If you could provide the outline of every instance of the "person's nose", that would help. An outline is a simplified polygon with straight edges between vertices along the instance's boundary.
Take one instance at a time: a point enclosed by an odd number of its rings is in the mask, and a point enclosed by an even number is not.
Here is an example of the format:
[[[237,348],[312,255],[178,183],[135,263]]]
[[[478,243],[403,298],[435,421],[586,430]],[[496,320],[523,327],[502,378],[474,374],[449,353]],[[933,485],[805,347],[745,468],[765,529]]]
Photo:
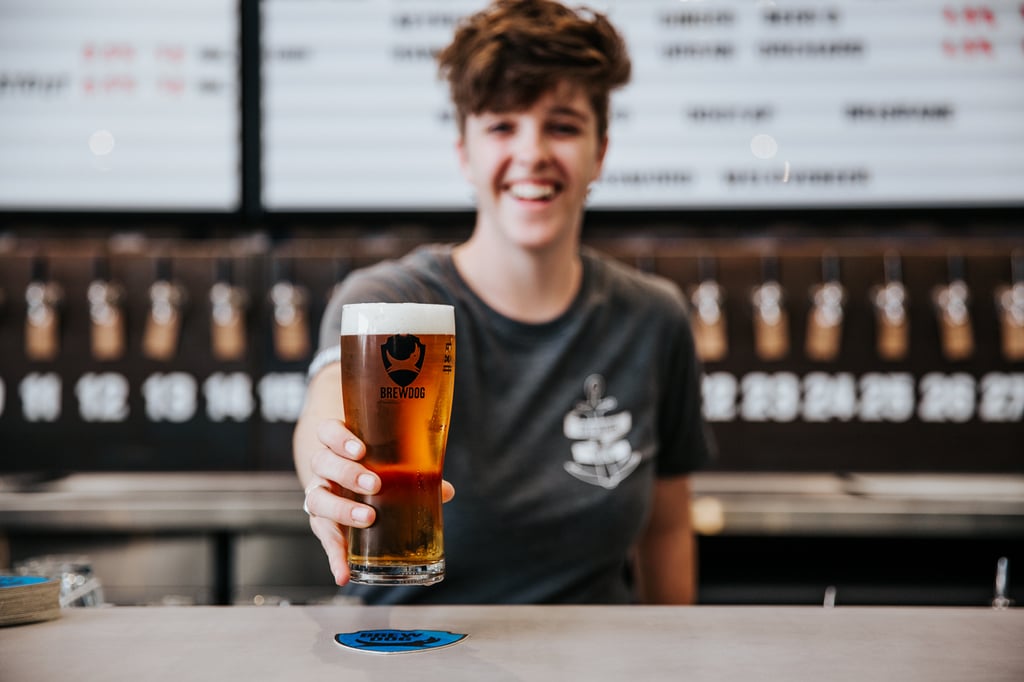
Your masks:
[[[520,126],[515,139],[514,158],[516,164],[524,168],[533,168],[545,165],[549,159],[550,149],[548,141],[541,128],[537,126]]]

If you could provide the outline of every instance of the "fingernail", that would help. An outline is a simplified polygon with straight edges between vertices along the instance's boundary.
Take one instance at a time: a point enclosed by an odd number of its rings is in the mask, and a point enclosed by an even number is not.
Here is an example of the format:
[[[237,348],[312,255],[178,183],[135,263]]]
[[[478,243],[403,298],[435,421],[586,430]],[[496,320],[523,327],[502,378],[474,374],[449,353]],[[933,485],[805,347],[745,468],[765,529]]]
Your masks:
[[[354,520],[360,522],[366,522],[369,518],[370,514],[370,510],[365,507],[356,507],[352,509],[351,515]]]
[[[373,474],[365,473],[357,477],[357,483],[365,492],[371,492],[375,490],[377,482],[376,478]]]
[[[347,452],[352,455],[359,455],[361,452],[361,447],[358,441],[353,440],[349,440],[345,442],[344,447]]]

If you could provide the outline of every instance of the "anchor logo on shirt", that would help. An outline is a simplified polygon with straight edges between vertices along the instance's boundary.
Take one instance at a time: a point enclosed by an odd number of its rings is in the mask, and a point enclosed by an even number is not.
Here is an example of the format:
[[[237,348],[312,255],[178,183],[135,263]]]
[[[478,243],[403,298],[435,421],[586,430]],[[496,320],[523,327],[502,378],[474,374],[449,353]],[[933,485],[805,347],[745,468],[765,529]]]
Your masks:
[[[563,464],[566,471],[580,480],[612,490],[635,469],[641,460],[640,454],[633,451],[632,446],[624,437],[632,428],[632,417],[629,411],[612,414],[607,414],[618,406],[615,397],[604,397],[605,381],[601,375],[595,374],[588,377],[584,382],[585,401],[579,403],[566,416],[563,423],[563,430],[566,437],[575,441],[571,446],[572,460]]]

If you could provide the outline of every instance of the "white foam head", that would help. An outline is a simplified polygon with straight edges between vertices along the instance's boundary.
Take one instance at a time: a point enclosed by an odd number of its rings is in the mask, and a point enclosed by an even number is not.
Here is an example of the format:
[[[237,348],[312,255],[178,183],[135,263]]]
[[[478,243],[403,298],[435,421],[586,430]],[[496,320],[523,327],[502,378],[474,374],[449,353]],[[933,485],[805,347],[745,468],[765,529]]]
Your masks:
[[[454,307],[449,305],[409,303],[360,303],[344,305],[342,312],[341,335],[346,336],[364,334],[455,334]]]

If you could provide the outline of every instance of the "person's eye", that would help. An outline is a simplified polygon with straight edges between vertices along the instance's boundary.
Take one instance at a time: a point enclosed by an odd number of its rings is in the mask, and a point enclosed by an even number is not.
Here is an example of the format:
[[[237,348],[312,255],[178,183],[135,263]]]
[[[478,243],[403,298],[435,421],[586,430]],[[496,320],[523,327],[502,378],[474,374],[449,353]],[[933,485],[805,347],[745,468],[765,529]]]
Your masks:
[[[575,136],[580,134],[581,130],[579,126],[571,123],[552,123],[550,126],[550,130],[555,134],[561,136]]]
[[[511,124],[506,121],[496,121],[486,126],[486,131],[489,133],[494,133],[498,134],[510,132],[513,128]]]

